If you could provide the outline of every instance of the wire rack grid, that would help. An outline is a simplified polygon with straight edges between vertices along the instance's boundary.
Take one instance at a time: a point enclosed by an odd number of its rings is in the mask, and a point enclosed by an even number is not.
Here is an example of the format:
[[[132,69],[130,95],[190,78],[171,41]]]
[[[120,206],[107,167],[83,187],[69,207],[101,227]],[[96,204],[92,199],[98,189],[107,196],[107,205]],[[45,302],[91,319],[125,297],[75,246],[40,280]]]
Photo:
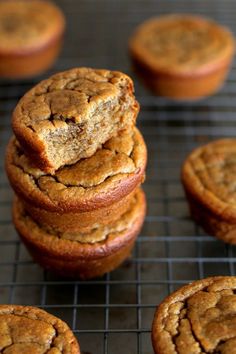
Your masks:
[[[13,303],[39,306],[67,321],[80,341],[83,354],[150,354],[152,350],[150,336],[150,329],[156,305],[169,293],[181,285],[195,279],[213,275],[235,275],[236,248],[225,244],[207,235],[190,219],[187,205],[179,178],[181,165],[187,153],[198,145],[219,137],[236,135],[235,123],[236,115],[236,67],[235,63],[226,84],[217,95],[196,103],[180,104],[152,96],[139,82],[132,71],[127,51],[127,39],[134,27],[143,20],[155,14],[179,12],[190,12],[210,16],[235,31],[236,11],[234,0],[105,0],[57,0],[67,17],[67,30],[63,52],[55,67],[45,77],[54,72],[77,66],[89,66],[123,70],[135,79],[137,97],[141,104],[141,112],[137,122],[148,144],[149,158],[145,186],[148,202],[148,215],[132,256],[122,267],[100,279],[89,281],[70,281],[58,278],[44,271],[33,262],[17,236],[11,221],[11,207],[13,194],[8,184],[4,169],[4,155],[7,142],[12,133],[10,126],[11,112],[19,98],[40,79],[11,82],[5,80],[0,82],[0,151],[1,155],[0,168],[0,303]]]

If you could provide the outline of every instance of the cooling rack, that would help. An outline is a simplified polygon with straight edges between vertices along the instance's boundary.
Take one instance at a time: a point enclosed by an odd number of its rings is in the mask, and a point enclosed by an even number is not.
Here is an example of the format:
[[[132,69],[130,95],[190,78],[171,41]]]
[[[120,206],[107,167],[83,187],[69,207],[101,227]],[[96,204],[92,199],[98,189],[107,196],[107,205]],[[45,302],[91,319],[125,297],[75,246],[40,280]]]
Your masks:
[[[11,112],[19,98],[42,77],[33,80],[17,81],[0,81],[0,291],[0,303],[14,303],[39,306],[67,321],[80,341],[83,354],[152,354],[150,335],[151,324],[156,305],[171,291],[183,284],[195,279],[213,275],[235,275],[236,248],[226,245],[203,232],[190,218],[180,179],[180,167],[186,155],[192,148],[216,138],[236,135],[236,68],[235,64],[223,89],[215,96],[195,103],[181,104],[152,96],[139,82],[132,71],[127,51],[127,40],[134,27],[143,20],[155,14],[179,12],[190,12],[209,16],[235,30],[236,10],[234,0],[165,0],[161,1],[155,0],[58,0],[57,2],[65,12],[68,24],[63,52],[55,67],[45,77],[54,72],[77,66],[89,66],[122,70],[134,77],[137,97],[141,104],[141,112],[138,119],[138,124],[148,145],[149,157],[145,186],[148,202],[148,212],[145,223],[131,258],[122,267],[100,279],[89,281],[73,281],[59,278],[42,270],[32,260],[17,236],[11,221],[11,207],[13,194],[8,184],[4,171],[4,156],[6,144],[11,134],[10,123]]]

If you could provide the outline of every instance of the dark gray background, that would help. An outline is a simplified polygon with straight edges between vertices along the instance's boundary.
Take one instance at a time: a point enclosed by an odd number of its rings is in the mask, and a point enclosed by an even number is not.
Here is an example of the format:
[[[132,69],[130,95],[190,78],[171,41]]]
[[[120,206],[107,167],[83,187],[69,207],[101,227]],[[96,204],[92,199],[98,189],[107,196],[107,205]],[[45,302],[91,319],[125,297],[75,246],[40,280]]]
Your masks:
[[[0,151],[1,155],[0,170],[0,303],[14,303],[40,306],[67,321],[74,330],[80,341],[82,350],[88,354],[152,354],[150,335],[150,328],[156,305],[170,292],[182,284],[200,277],[222,274],[235,274],[235,247],[228,246],[203,233],[190,219],[179,176],[182,162],[188,152],[197,145],[219,137],[235,135],[236,103],[236,69],[235,64],[226,84],[217,95],[196,103],[180,104],[161,98],[153,97],[138,81],[132,71],[127,51],[127,39],[136,25],[150,16],[166,13],[181,12],[191,12],[207,15],[235,30],[236,13],[235,0],[155,1],[151,0],[109,0],[105,1],[83,0],[61,0],[57,2],[65,12],[67,19],[67,30],[63,52],[55,67],[45,77],[54,72],[81,65],[122,70],[131,75],[135,81],[137,98],[141,104],[141,112],[138,119],[138,124],[144,135],[148,146],[149,158],[145,188],[148,199],[148,214],[142,231],[131,259],[119,269],[101,279],[87,282],[61,280],[50,274],[44,273],[31,259],[24,247],[19,241],[11,222],[11,205],[12,197],[4,171],[4,154],[6,144],[11,134],[10,125],[11,112],[17,101],[25,91],[41,79],[12,82],[0,81]]]

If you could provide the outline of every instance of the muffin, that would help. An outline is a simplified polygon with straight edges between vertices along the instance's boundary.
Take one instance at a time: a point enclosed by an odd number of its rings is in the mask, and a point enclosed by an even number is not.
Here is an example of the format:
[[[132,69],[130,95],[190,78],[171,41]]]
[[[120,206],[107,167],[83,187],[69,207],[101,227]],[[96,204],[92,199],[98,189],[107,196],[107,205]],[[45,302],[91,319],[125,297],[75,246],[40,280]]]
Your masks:
[[[85,68],[75,68],[55,75],[41,82],[23,96],[14,110],[12,120],[13,130],[25,153],[33,161],[36,166],[46,172],[53,173],[59,168],[67,164],[72,164],[83,158],[87,158],[93,155],[99,147],[123,129],[133,127],[139,110],[139,106],[133,94],[134,89],[132,80],[125,74],[114,71]]]
[[[40,74],[51,66],[54,62],[61,48],[65,25],[65,21],[64,16],[59,8],[51,2],[40,0],[4,0],[0,2],[0,77],[15,78],[20,78],[29,77]]]
[[[180,288],[165,299],[159,306],[155,315],[152,327],[152,341],[154,350],[156,354],[187,354],[208,353],[231,354],[235,353],[235,348],[236,318],[235,311],[236,297],[235,293],[236,287],[236,277],[225,277],[212,277],[196,281]]]
[[[193,282],[186,286],[182,287],[165,299],[158,308],[155,315],[152,328],[152,339],[154,350],[156,354],[189,354],[208,353],[231,354],[235,353],[236,343],[236,277],[212,277]]]
[[[72,332],[67,325],[67,324],[58,318],[40,309],[35,307],[12,305],[0,305],[0,344],[1,352],[5,354],[41,354],[45,353],[52,354],[80,354],[79,346]]]
[[[45,228],[62,232],[66,231],[71,232],[77,231],[86,232],[92,228],[112,222],[119,218],[129,207],[132,194],[144,179],[147,155],[146,146],[138,129],[120,131],[116,137],[112,138],[101,147],[92,157],[81,160],[75,164],[57,170],[53,176],[33,167],[29,159],[24,155],[20,146],[13,137],[8,146],[6,160],[6,170],[11,184],[16,193],[23,202],[27,211],[36,222]]]
[[[16,198],[13,209],[13,222],[23,242],[28,249],[35,261],[39,263],[44,268],[65,277],[87,279],[97,277],[118,267],[129,255],[133,247],[134,243],[144,221],[146,206],[144,193],[139,189],[133,198],[129,210],[116,221],[106,226],[101,226],[87,233],[82,233],[78,232],[70,233],[49,232],[45,229],[41,227],[29,216],[20,200]]]
[[[130,51],[135,67],[147,84],[156,94],[169,97],[175,99],[197,99],[214,93],[222,84],[228,72],[234,54],[235,46],[233,36],[229,30],[210,20],[195,16],[187,15],[167,15],[148,20],[139,26],[131,37],[129,44]]]
[[[196,222],[202,226],[209,234],[217,237],[228,243],[236,244],[236,194],[235,190],[236,156],[236,139],[224,139],[211,142],[194,150],[187,158],[183,165],[182,172],[182,181],[190,207],[191,213]]]

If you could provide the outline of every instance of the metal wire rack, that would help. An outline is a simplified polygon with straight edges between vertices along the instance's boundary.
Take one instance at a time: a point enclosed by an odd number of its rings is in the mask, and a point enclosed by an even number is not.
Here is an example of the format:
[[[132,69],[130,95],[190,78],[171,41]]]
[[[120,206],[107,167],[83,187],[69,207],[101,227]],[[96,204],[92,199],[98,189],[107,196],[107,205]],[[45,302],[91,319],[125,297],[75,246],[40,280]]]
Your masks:
[[[123,70],[135,78],[136,94],[142,108],[138,121],[147,143],[149,152],[149,161],[145,186],[148,200],[148,215],[132,256],[122,267],[100,279],[92,281],[68,281],[43,271],[33,262],[18,238],[11,221],[12,192],[8,184],[4,171],[4,154],[6,144],[11,134],[10,124],[11,112],[17,101],[28,89],[41,79],[11,82],[6,80],[0,82],[0,288],[0,303],[15,303],[39,306],[67,321],[79,339],[84,354],[150,354],[152,350],[150,336],[150,329],[156,305],[171,291],[183,284],[192,280],[213,275],[235,275],[236,248],[225,244],[207,235],[190,219],[186,202],[179,178],[181,164],[187,153],[197,145],[219,137],[236,135],[236,64],[233,68],[225,86],[217,95],[196,103],[181,104],[154,97],[139,83],[132,71],[127,51],[127,39],[133,28],[139,23],[154,14],[181,12],[199,13],[211,17],[235,30],[236,16],[235,0],[79,0],[57,0],[67,16],[68,28],[63,52],[55,67],[45,77],[54,72],[77,66],[90,66]]]

